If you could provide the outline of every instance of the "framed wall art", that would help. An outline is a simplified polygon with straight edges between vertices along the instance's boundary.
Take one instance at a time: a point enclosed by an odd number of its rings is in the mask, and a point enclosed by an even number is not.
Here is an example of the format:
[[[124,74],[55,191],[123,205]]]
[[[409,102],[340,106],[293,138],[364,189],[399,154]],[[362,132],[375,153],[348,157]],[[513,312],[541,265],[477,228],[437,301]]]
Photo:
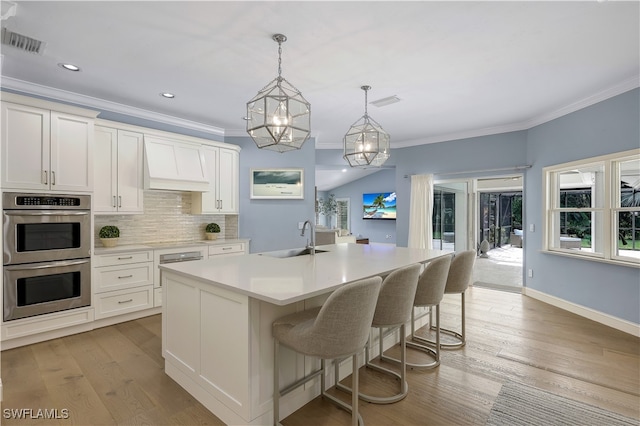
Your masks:
[[[298,168],[276,168],[260,169],[256,168],[251,170],[250,183],[250,199],[304,199],[304,169]]]

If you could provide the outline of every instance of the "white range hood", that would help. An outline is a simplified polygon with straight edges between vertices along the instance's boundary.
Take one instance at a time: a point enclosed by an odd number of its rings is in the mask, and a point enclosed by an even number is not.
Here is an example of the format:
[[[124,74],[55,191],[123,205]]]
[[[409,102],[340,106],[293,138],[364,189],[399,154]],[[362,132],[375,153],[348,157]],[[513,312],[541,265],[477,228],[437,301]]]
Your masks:
[[[153,136],[144,135],[144,143],[145,170],[144,181],[145,189],[206,192],[210,190],[209,185],[209,179],[204,154],[201,150],[199,145]]]

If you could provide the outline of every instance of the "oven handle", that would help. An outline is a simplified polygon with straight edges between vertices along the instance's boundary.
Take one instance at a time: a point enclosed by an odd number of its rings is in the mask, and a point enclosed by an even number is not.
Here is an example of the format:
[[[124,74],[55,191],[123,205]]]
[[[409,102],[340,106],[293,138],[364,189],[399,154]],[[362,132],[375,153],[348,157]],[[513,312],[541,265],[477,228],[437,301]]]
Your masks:
[[[13,271],[22,270],[36,270],[52,268],[79,265],[89,263],[91,259],[76,259],[78,260],[55,261],[43,263],[33,264],[9,265],[4,266],[5,270]]]
[[[90,211],[86,210],[80,211],[56,210],[55,211],[29,210],[5,210],[3,214],[10,216],[36,216],[51,215],[80,216],[89,215]]]

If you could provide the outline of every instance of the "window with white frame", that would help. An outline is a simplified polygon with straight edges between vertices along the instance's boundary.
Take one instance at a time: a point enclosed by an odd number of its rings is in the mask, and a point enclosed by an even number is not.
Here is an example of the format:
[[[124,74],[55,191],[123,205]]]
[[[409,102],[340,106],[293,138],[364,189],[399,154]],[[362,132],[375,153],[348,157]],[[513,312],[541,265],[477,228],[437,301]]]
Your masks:
[[[545,215],[544,226],[544,250],[610,262],[640,265],[640,149],[609,155],[543,168],[544,194],[543,198]]]

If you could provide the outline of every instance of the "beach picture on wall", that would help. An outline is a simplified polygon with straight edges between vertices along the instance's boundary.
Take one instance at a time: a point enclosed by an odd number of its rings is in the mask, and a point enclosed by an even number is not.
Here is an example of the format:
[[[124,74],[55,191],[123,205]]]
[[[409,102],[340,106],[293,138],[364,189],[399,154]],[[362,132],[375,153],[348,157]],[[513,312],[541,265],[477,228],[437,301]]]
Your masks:
[[[363,219],[379,219],[396,220],[396,192],[379,192],[377,193],[367,193],[363,194]]]
[[[304,199],[304,182],[303,177],[304,169],[286,168],[288,169],[251,169],[251,187],[250,198],[255,199]]]

